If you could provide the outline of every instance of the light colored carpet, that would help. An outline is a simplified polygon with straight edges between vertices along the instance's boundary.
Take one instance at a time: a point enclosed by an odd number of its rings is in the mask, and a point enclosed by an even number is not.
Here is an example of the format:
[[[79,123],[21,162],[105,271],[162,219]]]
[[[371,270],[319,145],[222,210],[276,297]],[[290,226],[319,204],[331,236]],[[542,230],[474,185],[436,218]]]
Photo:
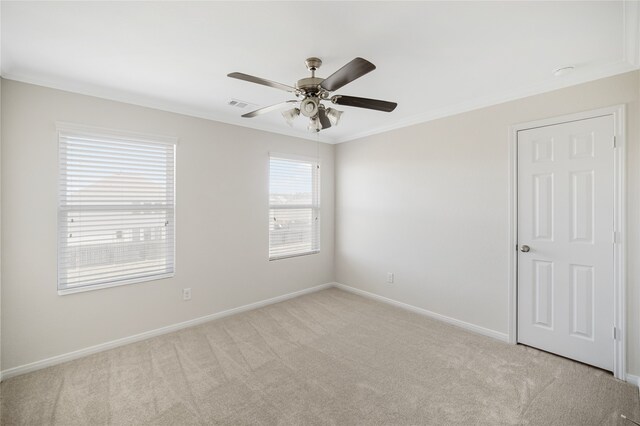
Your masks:
[[[523,346],[512,346],[336,289],[327,290],[126,346],[7,380],[1,386],[3,424],[53,424],[66,425],[133,424],[181,425],[194,424],[316,424],[362,425],[453,424],[626,425],[619,417],[621,413],[640,419],[638,389],[599,370]]]

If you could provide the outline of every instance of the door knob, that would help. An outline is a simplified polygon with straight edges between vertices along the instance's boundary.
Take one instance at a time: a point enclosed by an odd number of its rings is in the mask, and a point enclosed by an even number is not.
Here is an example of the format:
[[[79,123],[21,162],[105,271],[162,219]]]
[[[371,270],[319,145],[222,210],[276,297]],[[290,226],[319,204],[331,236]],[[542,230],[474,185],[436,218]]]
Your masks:
[[[521,252],[526,253],[530,251],[530,247],[527,245],[522,245],[520,249]]]

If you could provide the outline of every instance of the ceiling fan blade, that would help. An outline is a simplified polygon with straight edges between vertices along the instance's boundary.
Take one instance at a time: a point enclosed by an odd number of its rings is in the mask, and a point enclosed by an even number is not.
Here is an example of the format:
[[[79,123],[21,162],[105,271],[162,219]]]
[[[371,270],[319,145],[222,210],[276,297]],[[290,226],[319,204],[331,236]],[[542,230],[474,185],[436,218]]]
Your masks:
[[[252,111],[241,116],[244,118],[252,118],[272,111],[277,110],[285,106],[290,103],[295,103],[300,101],[296,100],[289,100],[284,102],[265,107]]]
[[[320,108],[318,111],[318,117],[321,124],[323,130],[326,129],[330,128],[332,126],[331,122],[327,116],[326,114],[326,110],[324,108]]]
[[[320,86],[327,91],[334,91],[364,75],[372,71],[376,68],[372,63],[362,58],[357,57],[332,74],[321,83]]]
[[[255,83],[282,90],[289,92],[295,93],[296,89],[293,87],[279,83],[257,77],[242,73],[236,72],[228,74],[228,77]]]
[[[391,112],[397,107],[397,103],[387,101],[372,99],[349,96],[338,95],[331,97],[331,101],[335,104],[363,108],[370,109],[387,112]]]

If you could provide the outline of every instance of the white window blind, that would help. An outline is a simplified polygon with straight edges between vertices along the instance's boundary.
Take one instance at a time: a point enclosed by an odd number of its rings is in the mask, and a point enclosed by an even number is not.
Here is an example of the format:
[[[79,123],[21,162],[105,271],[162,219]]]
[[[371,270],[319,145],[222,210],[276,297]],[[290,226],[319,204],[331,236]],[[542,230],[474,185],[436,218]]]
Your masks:
[[[174,186],[175,144],[134,138],[102,136],[96,134],[59,130],[58,289],[60,293],[124,284],[172,276],[174,271]]]
[[[276,154],[270,154],[270,193],[269,200],[270,204],[269,219],[269,259],[272,260],[320,252],[320,208],[319,165],[316,159],[306,159]]]

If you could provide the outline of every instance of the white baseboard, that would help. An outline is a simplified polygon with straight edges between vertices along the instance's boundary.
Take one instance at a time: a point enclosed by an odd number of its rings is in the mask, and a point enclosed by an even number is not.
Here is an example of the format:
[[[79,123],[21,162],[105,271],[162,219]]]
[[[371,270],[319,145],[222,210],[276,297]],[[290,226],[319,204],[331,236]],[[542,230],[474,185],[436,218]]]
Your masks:
[[[500,332],[452,318],[401,302],[336,282],[319,285],[309,288],[264,300],[212,314],[115,340],[96,345],[5,370],[0,371],[0,381],[16,376],[59,364],[100,352],[147,339],[236,314],[256,309],[307,294],[334,287],[375,300],[408,310],[458,327],[508,343],[508,334]],[[626,374],[626,381],[640,387],[640,377],[630,374]]]
[[[503,333],[439,314],[431,311],[401,302],[382,296],[340,283],[334,283],[334,286],[343,290],[372,299],[411,311],[455,326],[508,343],[509,343],[509,337],[507,333]],[[630,374],[625,374],[626,382],[638,386],[640,393],[640,377]]]
[[[509,342],[508,334],[500,332],[446,316],[418,307],[391,299],[372,293],[343,284],[335,283],[335,287],[339,288],[352,293],[356,294],[401,308],[459,327],[485,336],[491,337],[504,342]]]
[[[4,370],[0,372],[0,381],[16,376],[59,364],[107,350],[128,344],[144,340],[157,336],[225,317],[252,310],[325,289],[335,286],[337,283],[326,283],[320,285],[264,300],[201,317],[122,338],[63,354]]]

